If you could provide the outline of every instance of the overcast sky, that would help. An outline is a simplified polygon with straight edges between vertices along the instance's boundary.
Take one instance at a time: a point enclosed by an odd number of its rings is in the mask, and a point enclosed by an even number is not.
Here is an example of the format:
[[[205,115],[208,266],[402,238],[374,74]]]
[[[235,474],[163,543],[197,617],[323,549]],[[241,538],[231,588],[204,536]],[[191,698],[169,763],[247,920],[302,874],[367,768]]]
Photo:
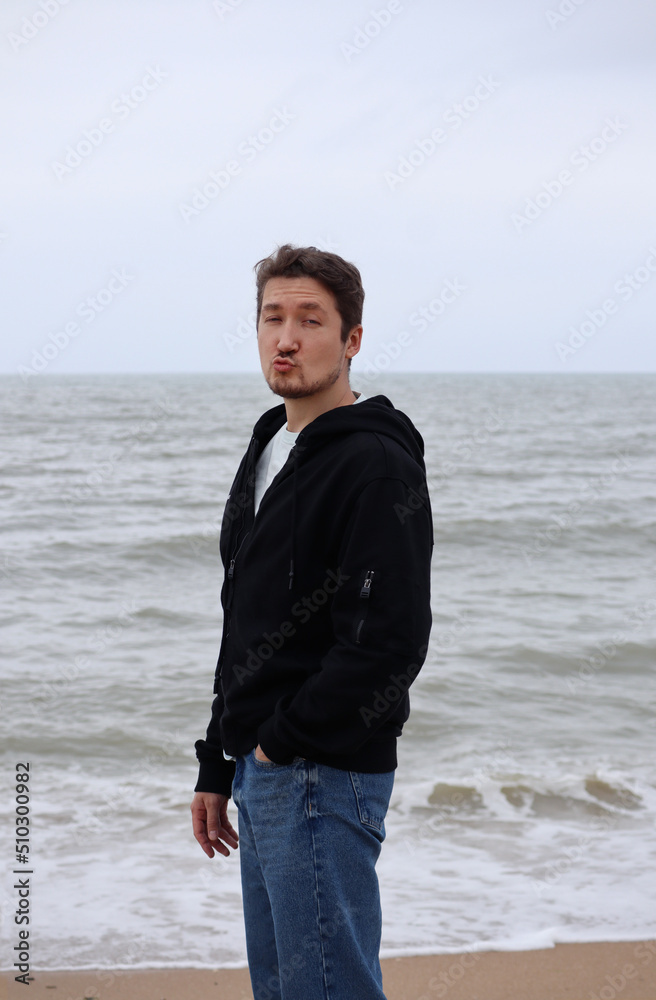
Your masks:
[[[0,11],[3,172],[0,241],[2,311],[0,370],[30,378],[65,372],[195,372],[260,371],[251,317],[254,306],[253,264],[285,241],[333,250],[359,265],[366,290],[363,347],[352,372],[371,364],[393,371],[656,371],[656,250],[656,10],[652,0],[397,0],[369,2],[282,0],[3,0]]]

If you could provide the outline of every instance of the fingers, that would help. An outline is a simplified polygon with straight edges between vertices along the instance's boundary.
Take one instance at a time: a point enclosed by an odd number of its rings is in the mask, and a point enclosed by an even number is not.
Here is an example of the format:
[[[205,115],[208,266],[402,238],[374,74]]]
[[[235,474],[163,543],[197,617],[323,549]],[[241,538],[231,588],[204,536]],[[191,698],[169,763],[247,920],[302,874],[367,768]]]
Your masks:
[[[220,835],[222,840],[234,849],[238,848],[238,833],[233,827],[227,815],[227,799],[220,808]]]
[[[193,834],[195,838],[208,857],[213,858],[215,851],[227,857],[231,853],[221,840],[234,849],[238,848],[238,836],[227,817],[227,797],[219,794],[197,792],[191,804]]]
[[[219,814],[219,807],[218,796],[214,795],[208,795],[206,805],[206,829],[210,841],[218,841],[220,825]]]
[[[205,853],[211,858],[215,855],[208,837],[206,823],[207,811],[202,797],[197,793],[194,797],[191,805],[192,819],[192,825],[194,836]]]

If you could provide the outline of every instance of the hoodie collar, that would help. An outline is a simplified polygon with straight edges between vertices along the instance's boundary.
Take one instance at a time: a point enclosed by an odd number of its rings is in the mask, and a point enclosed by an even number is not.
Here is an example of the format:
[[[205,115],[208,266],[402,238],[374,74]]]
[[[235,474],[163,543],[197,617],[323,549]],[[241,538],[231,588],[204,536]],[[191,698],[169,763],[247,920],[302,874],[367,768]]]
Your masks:
[[[360,403],[332,408],[319,415],[299,432],[295,446],[299,462],[306,455],[322,445],[326,439],[360,430],[383,434],[395,440],[425,471],[423,438],[405,413],[396,409],[388,398],[382,394],[365,399]],[[286,422],[286,410],[283,403],[265,412],[254,425],[253,434],[259,444],[258,455],[273,436]]]

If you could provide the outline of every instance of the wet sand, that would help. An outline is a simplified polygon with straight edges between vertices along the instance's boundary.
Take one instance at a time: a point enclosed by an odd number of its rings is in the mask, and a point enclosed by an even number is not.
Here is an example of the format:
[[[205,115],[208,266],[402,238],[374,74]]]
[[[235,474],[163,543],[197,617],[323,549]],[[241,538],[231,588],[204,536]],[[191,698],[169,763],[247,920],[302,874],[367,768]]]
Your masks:
[[[621,943],[565,944],[542,950],[514,952],[476,952],[458,955],[421,956],[383,960],[384,989],[389,1000],[528,1000],[656,1000],[656,941]],[[248,970],[153,969],[134,971],[34,972],[28,991],[8,973],[2,973],[0,997],[27,997],[31,1000],[207,1000],[252,1000]]]

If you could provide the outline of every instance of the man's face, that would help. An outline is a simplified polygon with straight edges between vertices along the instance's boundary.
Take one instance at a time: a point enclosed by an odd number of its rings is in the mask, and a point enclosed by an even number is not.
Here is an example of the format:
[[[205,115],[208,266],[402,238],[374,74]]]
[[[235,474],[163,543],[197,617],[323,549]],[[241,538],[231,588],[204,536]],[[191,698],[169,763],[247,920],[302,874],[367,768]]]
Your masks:
[[[332,292],[314,278],[304,276],[291,278],[272,278],[265,284],[258,327],[258,344],[262,368],[266,381],[274,393],[286,398],[299,398],[309,396],[326,389],[335,383],[346,366],[346,357],[358,351],[361,327],[354,328],[358,332],[344,343],[341,338],[342,321]]]

